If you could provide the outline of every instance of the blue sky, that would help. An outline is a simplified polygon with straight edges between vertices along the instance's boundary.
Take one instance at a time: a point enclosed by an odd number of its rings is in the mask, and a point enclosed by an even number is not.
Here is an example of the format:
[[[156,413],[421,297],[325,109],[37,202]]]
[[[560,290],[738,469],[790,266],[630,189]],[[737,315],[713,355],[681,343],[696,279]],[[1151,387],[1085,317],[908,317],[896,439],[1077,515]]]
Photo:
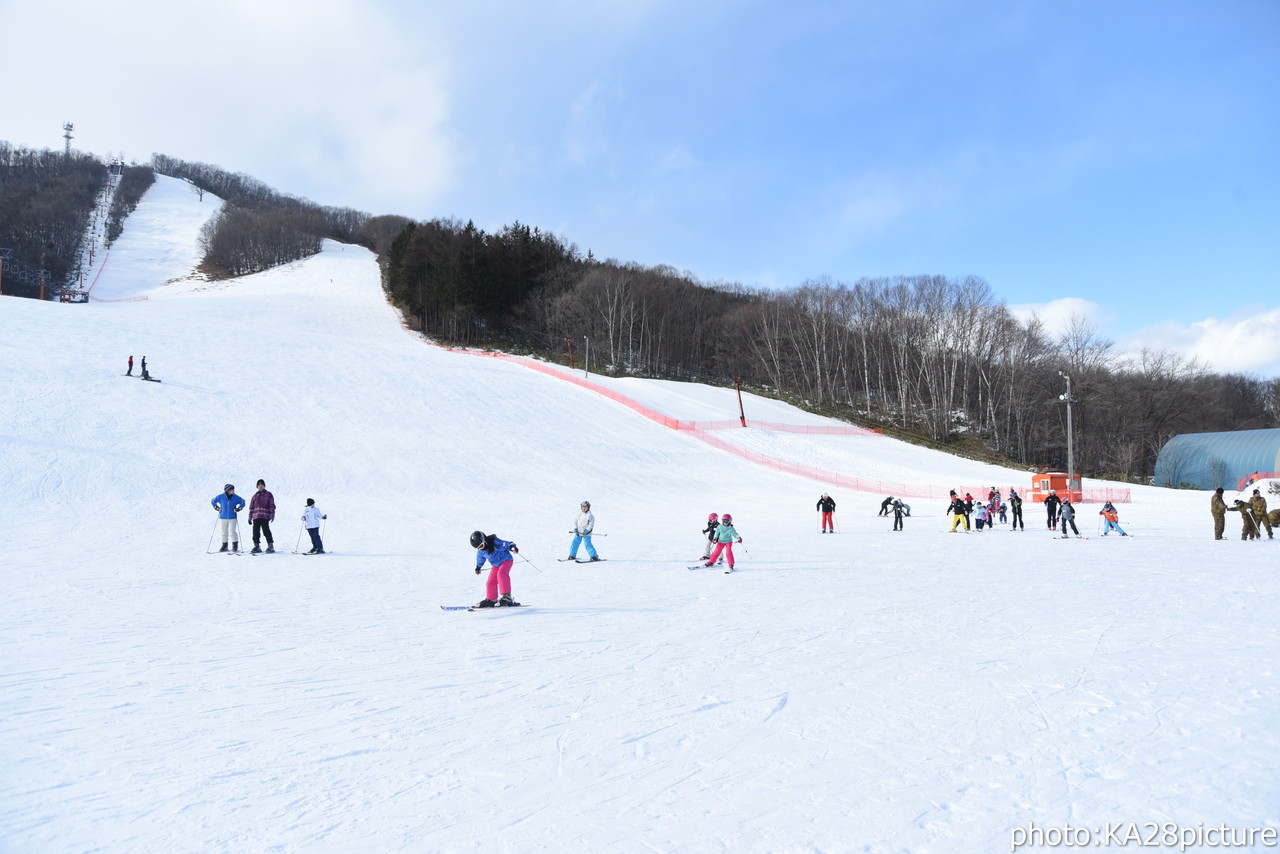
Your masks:
[[[217,3],[218,14],[157,2],[54,0],[39,5],[0,0],[10,32],[58,32],[56,57],[37,39],[11,41],[1,61],[7,75],[41,68],[0,121],[0,140],[57,148],[62,121],[75,121],[78,148],[144,160],[154,151],[218,164],[319,202],[424,219],[450,215],[491,229],[517,220],[555,231],[599,256],[686,269],[703,279],[784,288],[824,275],[839,281],[893,274],[979,275],[1023,315],[1035,310],[1054,328],[1080,312],[1124,353],[1146,346],[1196,355],[1218,369],[1280,375],[1280,7],[1275,0],[1203,2],[651,2],[422,3],[340,0]]]

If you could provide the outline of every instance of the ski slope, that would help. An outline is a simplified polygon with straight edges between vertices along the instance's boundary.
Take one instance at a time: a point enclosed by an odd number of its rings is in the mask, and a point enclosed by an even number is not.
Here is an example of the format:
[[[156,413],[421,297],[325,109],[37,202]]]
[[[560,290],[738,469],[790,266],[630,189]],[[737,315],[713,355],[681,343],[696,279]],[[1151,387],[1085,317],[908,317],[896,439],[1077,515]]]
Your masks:
[[[103,273],[104,293],[149,300],[84,306],[1,299],[0,472],[9,503],[0,538],[0,852],[564,852],[1007,852],[1015,828],[1170,822],[1246,828],[1280,825],[1280,545],[1212,540],[1207,494],[1137,488],[1120,521],[1133,538],[1098,537],[1094,505],[1080,507],[1081,540],[1050,538],[1039,507],[1028,507],[1026,532],[948,533],[943,503],[915,502],[903,533],[875,514],[882,496],[845,492],[750,464],[575,386],[512,363],[444,351],[405,331],[381,295],[375,259],[364,249],[327,243],[319,256],[263,274],[215,284],[193,277],[195,234],[217,203],[161,178],[129,221]],[[905,481],[1019,484],[1029,477],[881,438],[744,433],[742,440],[773,455],[821,456],[842,472]],[[277,498],[276,555],[209,555],[215,516],[209,501],[230,481],[247,500],[260,476]],[[483,597],[467,535],[477,528],[520,543],[513,579],[522,608],[482,613],[441,611]],[[736,418],[721,389],[621,379],[631,396],[683,418]],[[699,531],[709,512],[731,512],[744,539],[735,573],[686,569],[703,551]],[[601,564],[561,563],[580,500],[593,502]],[[308,496],[327,514],[324,557],[293,556]],[[818,535],[814,503],[824,490],[836,498],[839,535]],[[127,355],[146,356],[157,385],[122,376]],[[814,418],[770,401],[760,419],[808,424]]]

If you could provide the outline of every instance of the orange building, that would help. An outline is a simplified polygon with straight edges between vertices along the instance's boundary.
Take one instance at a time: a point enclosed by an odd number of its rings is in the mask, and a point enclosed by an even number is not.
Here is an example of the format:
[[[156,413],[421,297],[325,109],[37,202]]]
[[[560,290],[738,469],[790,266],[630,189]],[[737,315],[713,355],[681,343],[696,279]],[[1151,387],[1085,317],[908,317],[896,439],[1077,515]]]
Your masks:
[[[1031,502],[1043,502],[1052,488],[1060,498],[1069,498],[1074,503],[1081,503],[1083,496],[1083,492],[1081,488],[1081,478],[1077,476],[1071,477],[1068,485],[1068,474],[1064,472],[1044,472],[1033,475],[1030,497]]]

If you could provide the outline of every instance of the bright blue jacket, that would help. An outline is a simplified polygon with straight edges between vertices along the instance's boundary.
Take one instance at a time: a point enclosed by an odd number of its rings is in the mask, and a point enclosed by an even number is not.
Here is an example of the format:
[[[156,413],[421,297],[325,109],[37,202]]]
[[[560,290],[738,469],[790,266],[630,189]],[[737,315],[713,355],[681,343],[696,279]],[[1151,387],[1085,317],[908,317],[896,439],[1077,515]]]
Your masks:
[[[513,561],[511,550],[518,549],[515,543],[511,541],[507,541],[494,537],[493,541],[494,549],[491,554],[486,548],[477,549],[477,568],[482,567],[486,559],[495,567],[507,561]]]
[[[236,519],[236,513],[245,507],[245,500],[238,495],[228,496],[223,492],[214,497],[211,502],[213,507],[219,510],[219,519]]]

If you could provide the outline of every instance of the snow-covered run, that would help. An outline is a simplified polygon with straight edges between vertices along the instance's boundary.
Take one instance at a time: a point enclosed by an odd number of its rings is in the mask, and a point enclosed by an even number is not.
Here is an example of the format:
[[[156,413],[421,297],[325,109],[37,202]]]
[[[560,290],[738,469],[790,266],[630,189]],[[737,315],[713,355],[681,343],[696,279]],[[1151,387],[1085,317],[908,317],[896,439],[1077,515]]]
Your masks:
[[[0,478],[7,496],[0,559],[0,852],[1008,852],[1018,829],[1178,826],[1248,829],[1280,826],[1280,545],[1242,541],[1232,513],[1226,541],[1213,541],[1207,493],[1136,488],[1120,519],[1130,538],[1100,537],[1096,505],[1081,506],[1081,540],[1050,537],[1041,507],[1027,507],[1026,532],[949,533],[944,502],[916,502],[902,533],[877,514],[880,498],[757,467],[576,386],[509,362],[449,352],[408,333],[382,295],[370,252],[329,242],[319,256],[256,276],[213,284],[194,277],[196,233],[218,202],[162,177],[129,220],[97,287],[117,297],[147,294],[148,301],[73,305],[1,299]],[[819,455],[845,470],[904,481],[1029,485],[1029,477],[879,437],[809,436],[743,430],[744,440],[778,457]],[[276,555],[213,555],[214,497],[230,481],[246,499],[263,477],[277,502]],[[467,536],[476,528],[519,543],[514,592],[525,607],[477,613],[440,610],[483,598]],[[630,395],[683,419],[735,419],[737,401],[723,389],[625,379]],[[707,513],[730,511],[742,536],[736,572],[693,570]],[[593,502],[601,564],[562,563],[581,500]],[[294,556],[307,497],[327,514],[324,556]],[[837,500],[837,535],[819,535],[814,504],[825,490]],[[802,424],[812,417],[776,403],[751,401],[758,419]],[[121,376],[130,353],[163,383]]]

